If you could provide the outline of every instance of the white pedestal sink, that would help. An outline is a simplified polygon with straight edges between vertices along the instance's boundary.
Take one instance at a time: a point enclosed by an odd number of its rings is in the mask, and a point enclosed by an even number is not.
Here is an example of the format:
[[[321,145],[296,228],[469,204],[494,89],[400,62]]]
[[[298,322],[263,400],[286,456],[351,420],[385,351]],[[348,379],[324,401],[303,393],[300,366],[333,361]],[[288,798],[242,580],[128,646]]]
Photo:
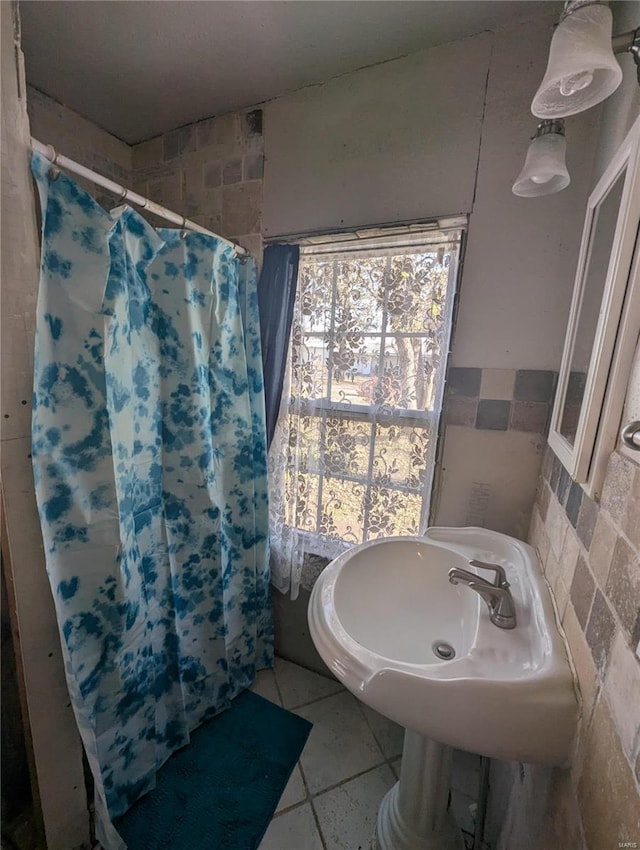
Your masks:
[[[379,812],[376,839],[379,850],[460,850],[464,844],[447,811],[452,747],[502,759],[556,765],[567,763],[577,722],[578,704],[565,644],[557,626],[554,608],[533,548],[513,538],[480,528],[432,528],[422,537],[385,538],[356,546],[332,562],[319,577],[311,596],[308,615],[312,638],[323,660],[342,683],[363,702],[406,728],[400,780],[384,799]],[[486,603],[471,588],[449,583],[448,570],[455,566],[490,577],[468,565],[472,559],[504,567],[515,606],[517,626],[504,630],[491,623]]]

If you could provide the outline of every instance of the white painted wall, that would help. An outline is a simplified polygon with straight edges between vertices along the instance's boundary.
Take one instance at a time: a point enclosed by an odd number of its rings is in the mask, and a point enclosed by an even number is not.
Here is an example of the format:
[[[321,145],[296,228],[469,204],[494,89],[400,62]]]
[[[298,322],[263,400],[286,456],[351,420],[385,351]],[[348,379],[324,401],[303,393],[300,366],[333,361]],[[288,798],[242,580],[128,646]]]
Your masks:
[[[510,188],[521,166],[537,120],[530,115],[530,102],[544,71],[554,18],[541,3],[539,21],[473,37],[360,71],[265,104],[265,163],[263,229],[266,237],[465,213],[471,214],[457,329],[454,340],[453,364],[500,368],[558,368],[597,133],[598,110],[566,122],[572,185],[562,193],[545,198],[523,199],[513,196]]]
[[[616,92],[607,99],[603,105],[601,129],[597,144],[596,161],[592,181],[593,187],[606,168],[636,118],[640,113],[640,88],[633,58],[629,53],[617,56],[623,71],[623,80]],[[640,25],[640,0],[624,0],[624,2],[615,2],[611,4],[614,20],[613,33],[618,34],[637,29]]]
[[[263,225],[264,236],[270,236],[442,216],[470,211],[472,205],[486,82],[492,43],[491,34],[484,34],[359,71],[269,102],[265,106],[265,167]]]
[[[471,216],[453,351],[453,365],[480,365],[484,368],[559,369],[586,203],[588,197],[599,119],[599,108],[566,120],[567,162],[572,181],[568,188],[557,194],[535,198],[520,198],[512,194],[511,187],[523,163],[528,144],[538,122],[530,113],[530,103],[544,72],[551,34],[547,18],[540,25],[496,31],[495,36],[477,176],[477,190]]]
[[[448,426],[445,435],[441,466],[439,470],[440,482],[435,501],[432,525],[458,527],[479,525],[523,539],[527,536],[545,441],[541,435],[515,431],[476,430],[464,427]]]

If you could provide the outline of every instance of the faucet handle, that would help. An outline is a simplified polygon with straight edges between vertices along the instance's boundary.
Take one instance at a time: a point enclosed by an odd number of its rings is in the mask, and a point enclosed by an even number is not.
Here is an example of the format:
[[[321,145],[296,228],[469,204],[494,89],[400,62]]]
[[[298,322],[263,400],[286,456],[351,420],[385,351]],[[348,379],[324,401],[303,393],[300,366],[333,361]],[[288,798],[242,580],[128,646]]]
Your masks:
[[[472,566],[481,569],[492,571],[496,574],[495,586],[507,589],[511,586],[510,585],[507,579],[505,570],[501,565],[484,562],[474,559],[469,561],[470,566]]]

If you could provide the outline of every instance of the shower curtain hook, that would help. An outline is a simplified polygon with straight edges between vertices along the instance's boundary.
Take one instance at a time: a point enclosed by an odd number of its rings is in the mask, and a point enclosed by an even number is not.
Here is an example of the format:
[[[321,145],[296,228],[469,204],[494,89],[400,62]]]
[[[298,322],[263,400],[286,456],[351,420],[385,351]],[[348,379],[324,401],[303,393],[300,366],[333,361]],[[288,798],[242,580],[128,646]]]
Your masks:
[[[118,203],[122,203],[122,202],[126,201],[128,194],[128,190],[124,187],[120,186],[120,193],[118,197],[117,198]]]
[[[182,216],[181,230],[180,235],[181,239],[186,239],[187,234],[186,223],[187,221],[185,216]]]
[[[51,180],[55,180],[59,177],[60,173],[60,169],[56,167],[58,159],[58,154],[55,149],[53,145],[50,144],[47,146],[51,153],[47,158],[51,161],[52,164],[49,170],[49,176]]]

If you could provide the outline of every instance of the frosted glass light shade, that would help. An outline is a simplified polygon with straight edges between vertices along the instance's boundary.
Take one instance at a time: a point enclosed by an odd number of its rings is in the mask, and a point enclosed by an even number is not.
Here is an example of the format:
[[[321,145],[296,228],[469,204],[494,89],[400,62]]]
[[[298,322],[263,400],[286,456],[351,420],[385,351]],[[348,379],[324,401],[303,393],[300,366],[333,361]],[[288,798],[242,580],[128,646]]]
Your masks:
[[[565,165],[566,147],[566,141],[564,135],[557,133],[548,133],[533,139],[528,149],[523,169],[514,184],[512,190],[514,194],[523,197],[531,197],[552,194],[560,191],[570,184],[570,176]]]
[[[569,116],[588,109],[608,97],[619,86],[623,75],[612,49],[612,14],[609,8],[603,5],[587,5],[573,11],[559,24],[552,38],[547,69],[542,82],[532,102],[531,110],[534,115],[543,118],[553,118]]]

